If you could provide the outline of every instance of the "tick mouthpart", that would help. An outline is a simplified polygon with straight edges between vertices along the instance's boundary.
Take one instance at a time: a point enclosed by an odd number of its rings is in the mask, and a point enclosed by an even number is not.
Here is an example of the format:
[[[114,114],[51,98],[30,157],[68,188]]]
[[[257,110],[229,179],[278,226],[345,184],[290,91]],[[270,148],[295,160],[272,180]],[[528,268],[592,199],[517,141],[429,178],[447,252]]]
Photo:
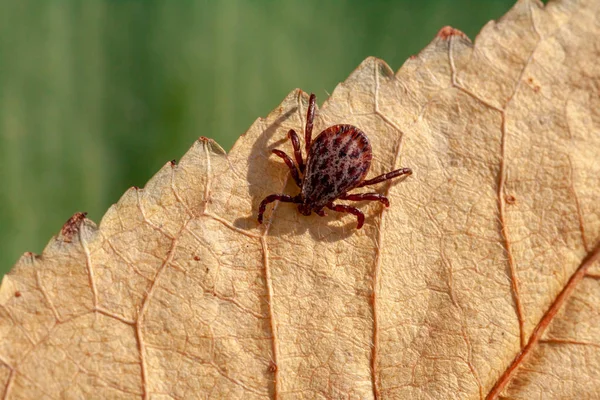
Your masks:
[[[300,204],[298,207],[299,212],[303,215],[308,216],[310,215],[312,211],[310,207],[308,205],[304,204]]]

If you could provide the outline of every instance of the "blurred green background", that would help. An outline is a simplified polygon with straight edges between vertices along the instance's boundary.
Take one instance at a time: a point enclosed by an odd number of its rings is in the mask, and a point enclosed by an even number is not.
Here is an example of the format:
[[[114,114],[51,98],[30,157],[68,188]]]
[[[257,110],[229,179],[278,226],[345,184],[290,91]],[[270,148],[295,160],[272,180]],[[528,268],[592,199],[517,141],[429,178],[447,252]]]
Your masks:
[[[179,159],[199,136],[212,137],[227,150],[258,116],[266,116],[294,87],[316,93],[320,102],[368,56],[381,57],[396,71],[408,57],[428,44],[443,25],[452,25],[473,38],[487,21],[501,17],[515,0],[277,1],[66,1],[0,0],[0,264],[0,274],[7,272],[25,250],[40,253],[49,240],[75,211],[89,211],[88,217],[99,222],[106,209],[130,186],[142,186],[168,160]]]

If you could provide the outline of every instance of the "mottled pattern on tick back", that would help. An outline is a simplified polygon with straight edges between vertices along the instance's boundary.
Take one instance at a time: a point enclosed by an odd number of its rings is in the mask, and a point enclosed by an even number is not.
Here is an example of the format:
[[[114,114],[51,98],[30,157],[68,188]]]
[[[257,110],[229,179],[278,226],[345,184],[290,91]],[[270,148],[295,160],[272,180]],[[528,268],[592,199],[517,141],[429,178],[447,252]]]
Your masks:
[[[351,125],[336,125],[326,129],[312,142],[307,162],[307,167],[302,186],[302,195],[305,204],[311,205],[314,210],[320,209],[363,181],[369,170],[372,158],[372,150],[366,135],[359,129]]]

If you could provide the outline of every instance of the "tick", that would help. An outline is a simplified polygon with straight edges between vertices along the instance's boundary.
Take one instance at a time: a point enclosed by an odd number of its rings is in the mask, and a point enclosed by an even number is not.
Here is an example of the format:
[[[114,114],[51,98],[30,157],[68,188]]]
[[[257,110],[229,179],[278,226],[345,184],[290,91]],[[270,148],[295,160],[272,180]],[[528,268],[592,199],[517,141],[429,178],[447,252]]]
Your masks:
[[[276,201],[296,203],[301,214],[307,216],[314,212],[320,216],[325,216],[324,208],[339,212],[351,213],[357,217],[357,229],[363,227],[364,213],[355,207],[341,204],[334,204],[335,200],[363,201],[368,200],[379,201],[389,208],[389,199],[378,193],[363,193],[349,194],[350,190],[379,183],[394,178],[412,174],[411,168],[401,168],[367,180],[365,178],[370,168],[372,157],[372,149],[366,134],[354,126],[345,124],[331,126],[320,133],[314,141],[311,140],[315,110],[315,94],[310,94],[305,130],[305,149],[307,156],[305,163],[303,158],[298,135],[292,128],[287,134],[293,145],[295,162],[283,151],[276,149],[272,152],[282,159],[288,167],[295,182],[302,191],[294,197],[286,194],[270,194],[260,204],[258,212],[258,222],[262,224],[267,204]]]

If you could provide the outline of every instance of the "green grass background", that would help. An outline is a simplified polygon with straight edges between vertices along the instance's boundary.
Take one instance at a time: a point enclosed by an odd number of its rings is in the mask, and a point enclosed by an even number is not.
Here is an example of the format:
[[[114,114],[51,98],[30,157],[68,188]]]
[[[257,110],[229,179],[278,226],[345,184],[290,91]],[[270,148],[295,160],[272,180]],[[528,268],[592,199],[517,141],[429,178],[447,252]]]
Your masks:
[[[514,0],[278,1],[138,1],[128,0],[80,1],[0,0],[0,276],[7,272],[25,250],[40,253],[51,237],[75,211],[89,211],[88,217],[99,222],[106,209],[130,186],[142,186],[168,160],[179,159],[199,136],[211,137],[227,150],[258,116],[266,116],[294,87],[316,93],[320,102],[368,56],[381,57],[396,71],[408,57],[427,45],[443,25],[452,25],[473,38],[487,21],[501,17],[512,5]]]

